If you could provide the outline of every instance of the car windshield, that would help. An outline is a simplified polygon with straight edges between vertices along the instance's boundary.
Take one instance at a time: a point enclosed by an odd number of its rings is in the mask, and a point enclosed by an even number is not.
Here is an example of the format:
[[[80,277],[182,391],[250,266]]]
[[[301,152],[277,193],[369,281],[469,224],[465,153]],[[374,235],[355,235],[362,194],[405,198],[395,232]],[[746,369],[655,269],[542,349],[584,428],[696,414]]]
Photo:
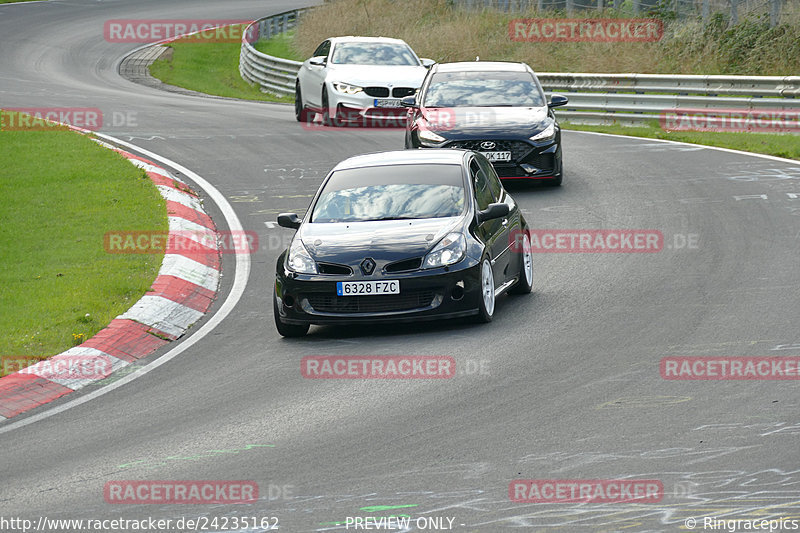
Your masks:
[[[407,165],[383,166],[340,170],[335,172],[328,181],[313,209],[311,223],[351,222],[386,220],[436,218],[458,216],[464,210],[465,194],[461,166],[452,164],[411,164]]]
[[[334,49],[330,62],[334,64],[392,65],[405,66],[416,66],[420,64],[417,58],[407,45],[394,43],[352,42],[338,43]]]
[[[470,71],[466,72],[441,72],[434,75],[428,87],[424,102],[424,107],[540,107],[545,105],[543,95],[531,74],[527,72],[493,71]]]

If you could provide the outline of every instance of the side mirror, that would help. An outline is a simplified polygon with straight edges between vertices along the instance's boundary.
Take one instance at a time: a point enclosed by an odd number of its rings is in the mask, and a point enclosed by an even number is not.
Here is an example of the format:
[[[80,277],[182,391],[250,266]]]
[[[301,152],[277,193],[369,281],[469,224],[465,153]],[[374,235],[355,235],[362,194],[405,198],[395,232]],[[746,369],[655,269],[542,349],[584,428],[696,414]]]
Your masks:
[[[280,213],[277,218],[278,225],[285,228],[296,229],[300,227],[302,221],[296,213]]]
[[[550,108],[562,106],[568,104],[568,98],[562,95],[553,94],[549,103],[548,101],[548,107]]]
[[[415,96],[407,96],[401,99],[401,105],[405,107],[414,108],[418,107]]]
[[[478,212],[477,217],[478,224],[485,221],[500,218],[508,215],[510,211],[509,205],[505,203],[492,203],[484,210]]]
[[[425,68],[429,68],[437,62],[432,59],[428,58],[421,58],[420,60],[422,64]]]
[[[311,65],[318,66],[324,66],[327,62],[327,58],[324,56],[315,56],[317,57],[312,57],[309,61],[310,66]]]

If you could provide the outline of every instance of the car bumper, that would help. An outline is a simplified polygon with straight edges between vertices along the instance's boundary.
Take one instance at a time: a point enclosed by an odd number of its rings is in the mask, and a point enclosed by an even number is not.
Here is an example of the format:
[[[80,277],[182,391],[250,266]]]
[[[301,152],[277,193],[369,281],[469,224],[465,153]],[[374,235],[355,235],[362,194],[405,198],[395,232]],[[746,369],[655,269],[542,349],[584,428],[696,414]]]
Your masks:
[[[335,107],[337,119],[343,122],[354,123],[368,121],[391,121],[394,127],[404,127],[406,123],[406,118],[408,114],[408,109],[400,105],[400,98],[389,97],[385,98],[378,98],[363,94],[351,95],[337,94],[335,102],[331,101],[331,107]],[[397,103],[397,107],[376,106],[377,100],[389,100]]]
[[[493,139],[486,139],[498,143],[497,151],[511,151],[511,160],[492,162],[500,180],[526,180],[549,179],[557,177],[561,174],[561,153],[560,136],[556,136],[553,141],[544,143],[535,143],[521,140],[507,141],[497,141]],[[456,140],[445,143],[441,148],[462,148],[482,152],[480,145],[485,140]]]
[[[322,325],[355,323],[406,322],[461,317],[477,314],[481,295],[480,288],[479,265],[475,264],[456,270],[433,269],[430,274],[420,272],[375,276],[374,280],[400,279],[400,295],[348,296],[337,296],[336,285],[338,281],[357,281],[350,277],[296,275],[285,271],[276,275],[275,294],[281,321],[288,324],[313,324]]]

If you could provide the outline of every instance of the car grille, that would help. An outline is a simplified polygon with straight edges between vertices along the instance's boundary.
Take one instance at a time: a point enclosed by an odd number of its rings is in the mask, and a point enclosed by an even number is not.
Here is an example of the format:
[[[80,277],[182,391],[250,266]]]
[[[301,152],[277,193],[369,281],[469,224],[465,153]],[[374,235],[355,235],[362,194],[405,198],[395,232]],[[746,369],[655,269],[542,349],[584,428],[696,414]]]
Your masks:
[[[537,168],[542,169],[554,169],[554,154],[550,153],[545,154],[532,154],[526,158],[523,162],[531,165]]]
[[[482,151],[511,151],[512,160],[519,161],[527,156],[533,150],[533,146],[523,141],[514,141],[490,140],[496,144],[495,148],[488,150],[481,148],[480,144],[487,141],[481,140],[463,140],[461,141],[453,141],[446,146],[449,148],[459,148],[481,152]]]
[[[402,98],[408,96],[414,95],[417,89],[409,87],[397,87],[392,90],[392,96],[398,98]]]
[[[336,295],[320,294],[312,294],[303,296],[315,311],[333,313],[368,313],[402,311],[406,311],[430,306],[436,295],[435,290],[415,290],[396,295],[352,296],[340,297]]]
[[[422,263],[422,258],[412,258],[414,259],[409,259],[395,262],[385,266],[384,271],[388,273],[392,273],[399,272],[415,270],[419,269]]]
[[[373,97],[382,98],[388,97],[390,93],[387,87],[372,86],[364,88],[364,92],[369,96]]]
[[[352,275],[353,271],[351,267],[344,265],[335,264],[327,263],[318,263],[319,272],[322,274],[339,275]]]

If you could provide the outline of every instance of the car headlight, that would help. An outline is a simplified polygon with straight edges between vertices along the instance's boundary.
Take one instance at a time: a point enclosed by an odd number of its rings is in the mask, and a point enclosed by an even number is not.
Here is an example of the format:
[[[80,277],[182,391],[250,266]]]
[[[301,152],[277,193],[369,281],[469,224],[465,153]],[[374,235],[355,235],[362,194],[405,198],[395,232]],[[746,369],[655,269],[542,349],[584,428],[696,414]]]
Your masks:
[[[287,266],[292,270],[298,273],[311,274],[317,274],[318,271],[316,263],[307,251],[300,238],[294,238],[289,249],[287,260]]]
[[[445,138],[430,130],[424,127],[420,127],[418,130],[419,139],[422,141],[433,144],[439,144],[445,142],[446,140]]]
[[[427,255],[423,263],[423,268],[435,268],[454,264],[462,260],[466,254],[466,240],[463,234],[459,232],[453,232],[444,237]]]
[[[340,82],[334,82],[333,86],[338,92],[350,95],[359,93],[363,91],[362,87],[346,83]]]
[[[555,123],[550,123],[550,125],[540,132],[530,137],[531,140],[536,141],[551,140],[555,135]]]

